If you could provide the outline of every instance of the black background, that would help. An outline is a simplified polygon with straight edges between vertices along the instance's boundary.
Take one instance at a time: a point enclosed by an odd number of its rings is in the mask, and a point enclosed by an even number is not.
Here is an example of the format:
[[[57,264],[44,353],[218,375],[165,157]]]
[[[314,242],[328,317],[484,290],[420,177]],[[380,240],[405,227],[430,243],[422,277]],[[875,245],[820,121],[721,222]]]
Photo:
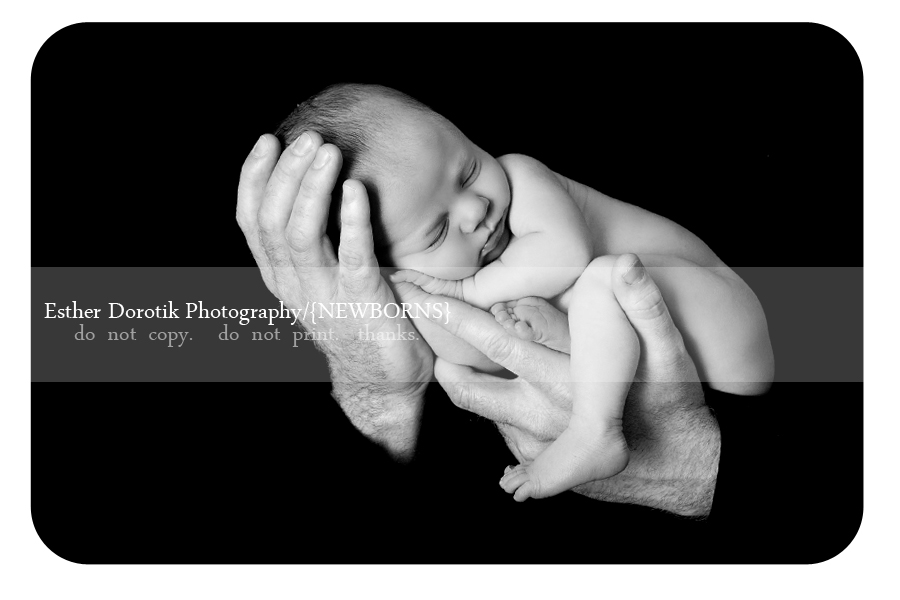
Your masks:
[[[838,33],[818,25],[680,25],[297,24],[287,25],[76,25],[54,35],[40,51],[33,70],[33,267],[254,267],[252,258],[233,217],[239,166],[261,132],[271,132],[294,105],[333,81],[376,82],[403,90],[439,111],[489,153],[529,153],[574,180],[671,218],[691,229],[756,289],[770,318],[777,361],[805,360],[823,373],[844,369],[843,383],[779,383],[764,398],[744,399],[709,393],[723,429],[722,473],[712,519],[698,524],[639,507],[602,504],[570,494],[516,506],[496,484],[510,457],[490,423],[455,408],[431,388],[419,456],[411,468],[394,467],[348,425],[322,383],[33,384],[33,516],[37,530],[50,549],[75,562],[819,562],[837,554],[854,536],[862,515],[861,269],[862,263],[862,70],[853,48]],[[817,274],[807,283],[766,277],[789,266]],[[805,327],[789,334],[771,322],[778,310]],[[260,278],[238,285],[272,302]],[[299,381],[320,357],[297,367]],[[40,364],[43,350],[35,344],[31,362]],[[828,347],[810,361],[810,345]],[[247,373],[266,368],[247,360]]]

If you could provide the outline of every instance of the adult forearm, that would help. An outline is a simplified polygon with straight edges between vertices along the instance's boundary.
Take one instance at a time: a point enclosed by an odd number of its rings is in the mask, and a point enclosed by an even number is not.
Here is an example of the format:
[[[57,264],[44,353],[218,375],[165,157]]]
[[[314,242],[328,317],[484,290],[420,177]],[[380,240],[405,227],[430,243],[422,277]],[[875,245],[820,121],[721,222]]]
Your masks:
[[[353,344],[352,350],[346,346],[340,354],[327,352],[333,387],[332,394],[353,426],[369,439],[385,448],[396,460],[405,461],[411,459],[415,451],[427,382],[407,381],[393,381],[383,372],[375,355],[379,350],[375,347],[365,348],[366,344]]]
[[[420,425],[424,394],[424,386],[419,393],[388,393],[380,386],[371,387],[335,382],[332,391],[332,395],[341,407],[353,426],[369,439],[383,447],[397,460],[405,462],[411,459],[415,451]]]
[[[705,517],[710,513],[717,477],[721,442],[718,424],[704,404],[690,409],[677,408],[658,410],[652,413],[626,414],[625,425],[626,438],[633,447],[629,464],[623,472],[609,479],[591,482],[574,489],[579,493],[598,500],[642,505],[684,516]],[[664,428],[658,425],[664,420]]]

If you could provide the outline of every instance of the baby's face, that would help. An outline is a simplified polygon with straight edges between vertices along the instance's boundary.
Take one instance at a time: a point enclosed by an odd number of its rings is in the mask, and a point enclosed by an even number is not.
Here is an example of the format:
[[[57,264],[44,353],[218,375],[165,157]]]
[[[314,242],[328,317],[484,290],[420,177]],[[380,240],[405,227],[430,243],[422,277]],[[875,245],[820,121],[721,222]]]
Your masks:
[[[506,220],[511,194],[506,174],[497,160],[473,144],[451,123],[412,114],[402,119],[388,134],[393,162],[382,180],[382,220],[389,241],[391,262],[397,267],[414,269],[439,278],[456,280],[472,275],[503,252],[510,238]]]

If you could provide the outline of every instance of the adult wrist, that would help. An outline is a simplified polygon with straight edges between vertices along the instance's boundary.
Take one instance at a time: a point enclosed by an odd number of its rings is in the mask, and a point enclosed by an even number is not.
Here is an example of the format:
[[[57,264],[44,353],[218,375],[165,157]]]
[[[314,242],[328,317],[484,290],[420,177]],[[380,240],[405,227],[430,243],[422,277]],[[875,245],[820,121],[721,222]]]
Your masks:
[[[363,382],[356,382],[344,380],[334,380],[332,390],[332,395],[354,427],[367,438],[383,447],[394,459],[405,462],[411,459],[415,451],[419,430],[425,390],[428,382],[416,385]]]
[[[594,481],[575,488],[576,492],[601,501],[636,504],[666,511],[680,516],[705,518],[709,516],[717,483],[721,441],[718,425],[706,406],[700,406],[693,409],[682,409],[665,415],[663,423],[657,423],[641,433],[643,437],[635,443],[629,464],[623,472],[609,479]]]

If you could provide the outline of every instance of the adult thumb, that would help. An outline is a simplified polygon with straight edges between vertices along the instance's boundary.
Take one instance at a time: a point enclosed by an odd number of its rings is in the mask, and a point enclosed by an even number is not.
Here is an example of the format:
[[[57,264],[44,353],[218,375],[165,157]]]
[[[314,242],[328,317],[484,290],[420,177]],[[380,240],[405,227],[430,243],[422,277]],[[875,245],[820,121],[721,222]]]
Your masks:
[[[612,284],[614,293],[620,305],[638,336],[641,346],[642,361],[646,378],[657,381],[671,381],[683,376],[682,372],[687,354],[681,334],[676,327],[663,298],[660,290],[636,254],[625,254],[618,257],[613,269]]]

